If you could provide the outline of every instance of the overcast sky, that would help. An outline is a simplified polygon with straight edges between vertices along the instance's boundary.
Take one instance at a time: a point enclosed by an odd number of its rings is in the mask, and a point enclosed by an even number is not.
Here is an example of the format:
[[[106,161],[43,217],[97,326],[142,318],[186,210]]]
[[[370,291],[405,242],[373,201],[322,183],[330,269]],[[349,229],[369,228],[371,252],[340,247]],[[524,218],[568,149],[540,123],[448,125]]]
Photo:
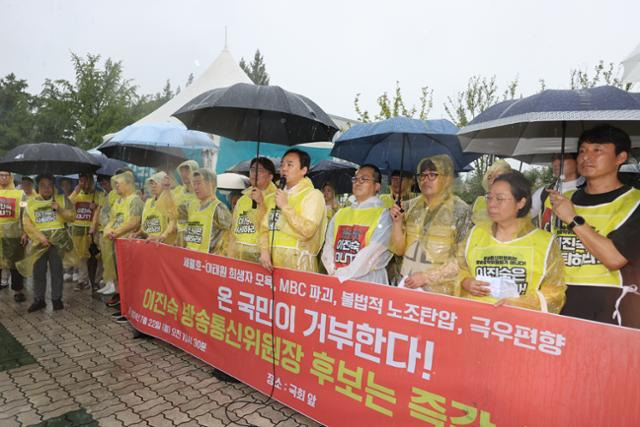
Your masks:
[[[197,77],[224,48],[224,27],[228,26],[228,46],[236,60],[252,57],[257,47],[264,55],[271,83],[308,96],[330,113],[354,118],[353,97],[360,92],[364,107],[375,110],[375,98],[385,91],[392,92],[398,79],[408,102],[417,104],[419,88],[426,85],[434,89],[434,106],[430,118],[446,117],[442,103],[464,87],[471,75],[495,76],[501,85],[518,77],[521,92],[527,95],[538,91],[538,80],[544,78],[548,88],[568,88],[570,69],[592,68],[600,59],[618,64],[640,43],[640,2],[612,0],[470,1],[288,1],[108,0],[0,0],[0,77],[12,72],[29,82],[31,92],[38,93],[45,78],[73,78],[69,52],[99,54],[122,62],[126,77],[134,80],[142,93],[159,92],[168,78],[175,85],[183,86],[190,72]]]

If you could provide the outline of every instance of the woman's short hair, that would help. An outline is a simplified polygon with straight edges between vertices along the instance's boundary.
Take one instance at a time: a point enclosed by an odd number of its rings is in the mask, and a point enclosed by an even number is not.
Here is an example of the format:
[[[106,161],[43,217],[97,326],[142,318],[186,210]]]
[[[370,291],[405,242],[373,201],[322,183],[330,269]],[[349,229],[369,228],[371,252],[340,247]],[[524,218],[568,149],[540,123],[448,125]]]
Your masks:
[[[529,214],[532,204],[531,182],[520,172],[516,171],[512,171],[500,175],[494,179],[493,184],[499,181],[503,181],[509,184],[511,189],[511,193],[517,203],[524,198],[526,199],[526,203],[517,213],[517,217],[520,218],[524,217]]]

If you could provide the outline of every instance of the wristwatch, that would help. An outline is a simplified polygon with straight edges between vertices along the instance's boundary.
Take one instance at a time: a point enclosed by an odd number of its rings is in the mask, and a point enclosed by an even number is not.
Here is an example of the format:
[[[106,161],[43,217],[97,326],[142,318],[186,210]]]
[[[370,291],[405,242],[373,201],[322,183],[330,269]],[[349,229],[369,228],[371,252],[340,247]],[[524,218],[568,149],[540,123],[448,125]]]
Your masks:
[[[569,230],[573,230],[575,226],[583,225],[586,223],[585,219],[581,216],[580,215],[576,215],[568,225]]]

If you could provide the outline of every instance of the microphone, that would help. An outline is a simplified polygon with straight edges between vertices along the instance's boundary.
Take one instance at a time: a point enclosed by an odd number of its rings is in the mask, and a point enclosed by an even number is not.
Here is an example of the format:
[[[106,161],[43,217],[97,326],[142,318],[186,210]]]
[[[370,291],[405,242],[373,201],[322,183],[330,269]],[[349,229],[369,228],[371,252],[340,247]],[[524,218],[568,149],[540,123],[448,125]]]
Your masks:
[[[278,187],[279,189],[284,190],[286,186],[287,180],[286,176],[281,176],[279,180]]]

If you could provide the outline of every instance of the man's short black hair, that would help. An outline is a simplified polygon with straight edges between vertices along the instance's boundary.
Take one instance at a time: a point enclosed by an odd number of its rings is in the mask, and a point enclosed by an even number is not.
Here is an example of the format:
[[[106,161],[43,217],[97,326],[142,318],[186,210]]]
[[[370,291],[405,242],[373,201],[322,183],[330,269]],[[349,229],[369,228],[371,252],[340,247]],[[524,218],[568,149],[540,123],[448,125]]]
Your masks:
[[[381,172],[378,167],[372,164],[364,164],[360,166],[359,166],[358,170],[365,168],[369,168],[369,169],[373,170],[373,175],[375,184],[376,183],[381,183],[381,179],[382,175]]]
[[[266,157],[256,157],[251,160],[250,165],[250,169],[253,168],[253,167],[256,162],[266,170],[273,176],[275,177],[276,175],[275,167],[272,161]]]
[[[60,183],[64,182],[68,182],[72,183],[73,182],[71,178],[65,177],[60,177],[59,182],[60,180]]]
[[[631,149],[631,141],[629,136],[625,131],[610,125],[606,124],[604,125],[600,125],[588,130],[584,131],[578,139],[578,152],[582,143],[605,144],[614,144],[616,155],[624,151],[629,154]]]
[[[50,174],[41,174],[43,175],[38,175],[36,178],[36,184],[39,185],[41,180],[46,179],[52,182],[52,183],[55,182],[54,176]],[[68,177],[69,181],[71,181]]]
[[[523,198],[526,198],[526,203],[517,213],[517,217],[520,218],[524,217],[529,214],[532,204],[531,182],[520,172],[516,171],[512,171],[500,175],[494,179],[493,184],[499,181],[507,182],[510,186],[512,195],[517,203]]]
[[[283,158],[292,153],[297,155],[299,159],[300,164],[300,168],[307,168],[307,172],[309,171],[311,162],[310,155],[306,152],[302,150],[294,148],[287,151],[286,151],[282,157]]]

